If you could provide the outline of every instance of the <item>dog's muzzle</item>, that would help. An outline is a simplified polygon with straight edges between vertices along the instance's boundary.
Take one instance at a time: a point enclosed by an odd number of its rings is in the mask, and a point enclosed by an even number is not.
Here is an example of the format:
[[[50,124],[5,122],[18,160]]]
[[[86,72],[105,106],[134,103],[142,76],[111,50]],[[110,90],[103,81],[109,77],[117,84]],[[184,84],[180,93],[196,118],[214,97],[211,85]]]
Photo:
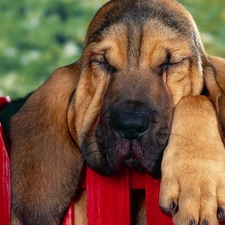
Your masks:
[[[109,126],[117,132],[121,137],[131,141],[134,140],[138,140],[146,133],[149,128],[150,121],[149,117],[149,113],[145,107],[141,107],[137,108],[132,104],[128,105],[127,105],[125,109],[120,110],[114,109],[111,110],[110,115]]]
[[[135,156],[136,152],[138,152],[140,147],[139,143],[141,142],[143,137],[148,131],[150,127],[151,121],[150,113],[145,105],[135,102],[126,103],[119,107],[111,108],[108,113],[109,116],[108,121],[108,127],[111,132],[115,134],[116,138],[114,149],[116,149],[111,156],[111,149],[109,153],[106,149],[107,158],[112,162],[116,159],[120,158],[120,161],[127,166],[136,168],[140,168],[141,166]]]
[[[116,171],[122,164],[131,167],[135,168],[139,171],[142,169],[146,170],[151,174],[155,169],[161,159],[161,154],[165,146],[168,130],[164,129],[163,115],[155,108],[141,102],[133,101],[124,101],[119,104],[115,103],[109,107],[102,111],[98,125],[95,134],[96,142],[99,152],[102,157],[98,164],[103,166],[103,162],[111,173]],[[105,169],[101,167],[96,169],[99,173],[103,174]],[[96,148],[90,149],[93,153],[97,155]],[[91,161],[87,158],[89,165]],[[163,146],[159,145],[163,141]]]

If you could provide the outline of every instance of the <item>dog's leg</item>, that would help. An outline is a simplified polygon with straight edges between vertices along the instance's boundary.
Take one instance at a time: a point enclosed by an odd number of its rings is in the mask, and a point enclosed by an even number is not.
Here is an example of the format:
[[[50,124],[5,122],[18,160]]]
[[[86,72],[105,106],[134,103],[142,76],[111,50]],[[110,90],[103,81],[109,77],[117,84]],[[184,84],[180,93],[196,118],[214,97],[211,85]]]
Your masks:
[[[215,225],[218,224],[217,215],[219,211],[218,218],[222,220],[225,218],[224,214],[225,204],[225,151],[216,114],[211,102],[205,96],[196,96],[194,97],[185,97],[179,102],[175,109],[172,131],[168,146],[165,151],[162,163],[162,178],[159,203],[162,209],[167,215],[174,216],[174,224],[178,225],[201,224]]]

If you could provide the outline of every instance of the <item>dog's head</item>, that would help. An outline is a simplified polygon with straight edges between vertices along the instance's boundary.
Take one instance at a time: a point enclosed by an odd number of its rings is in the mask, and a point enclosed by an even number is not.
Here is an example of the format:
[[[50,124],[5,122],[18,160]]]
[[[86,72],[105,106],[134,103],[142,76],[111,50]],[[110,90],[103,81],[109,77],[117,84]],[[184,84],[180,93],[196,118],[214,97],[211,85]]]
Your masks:
[[[81,69],[81,75],[75,95],[74,105],[71,111],[75,116],[73,133],[87,164],[101,174],[112,174],[122,163],[136,168],[142,167],[152,174],[159,168],[163,150],[166,146],[170,133],[173,108],[183,96],[200,94],[203,86],[203,77],[202,60],[205,56],[198,32],[191,16],[177,1],[157,0],[115,0],[109,2],[101,8],[92,21],[88,29],[84,50],[80,61]]]

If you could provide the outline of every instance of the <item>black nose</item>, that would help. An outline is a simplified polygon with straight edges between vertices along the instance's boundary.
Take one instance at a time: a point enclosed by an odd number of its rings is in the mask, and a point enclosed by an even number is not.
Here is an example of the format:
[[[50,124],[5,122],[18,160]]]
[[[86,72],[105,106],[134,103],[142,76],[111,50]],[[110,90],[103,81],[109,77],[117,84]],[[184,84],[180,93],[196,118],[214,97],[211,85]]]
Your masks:
[[[126,106],[125,109],[121,110],[113,110],[113,111],[110,122],[111,127],[115,130],[124,138],[131,140],[139,139],[148,129],[149,127],[149,114],[145,108],[143,107],[135,107],[133,105],[129,106]]]

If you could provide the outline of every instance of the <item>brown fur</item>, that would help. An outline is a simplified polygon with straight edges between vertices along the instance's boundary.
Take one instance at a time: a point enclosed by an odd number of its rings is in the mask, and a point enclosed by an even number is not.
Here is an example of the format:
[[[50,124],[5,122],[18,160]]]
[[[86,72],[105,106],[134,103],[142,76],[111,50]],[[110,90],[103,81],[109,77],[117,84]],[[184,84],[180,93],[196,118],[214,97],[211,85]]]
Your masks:
[[[83,162],[102,175],[111,175],[123,164],[139,169],[143,168],[153,176],[160,176],[160,162],[170,134],[174,107],[183,97],[200,95],[203,87],[203,79],[206,78],[206,84],[217,107],[219,117],[224,124],[224,117],[222,99],[218,94],[223,92],[223,79],[217,70],[217,78],[210,59],[214,65],[214,57],[208,58],[203,48],[197,28],[191,16],[180,4],[173,0],[144,1],[140,0],[112,0],[102,7],[91,22],[88,30],[82,55],[76,63],[56,70],[51,76],[38,90],[34,92],[22,108],[13,118],[11,124],[12,147],[11,162],[12,188],[11,225],[33,224],[38,225],[60,224],[76,192],[82,173]],[[217,79],[215,87],[210,85],[212,79]]]
[[[217,109],[217,113],[221,123],[223,135],[225,138],[225,109],[224,105],[225,101],[225,59],[213,56],[209,56],[209,59],[212,64],[214,71],[214,73],[209,73],[205,75],[205,82],[210,94],[210,96],[213,102],[216,109]]]
[[[17,115],[13,117],[11,130],[12,134],[11,172],[12,176],[11,182],[12,186],[12,220],[11,224],[31,224],[40,217],[44,224],[58,224],[63,218],[77,187],[83,164],[83,160],[76,144],[71,138],[68,130],[67,119],[67,110],[69,106],[69,98],[75,87],[79,77],[79,67],[77,63],[72,65],[58,69],[28,100],[21,111]],[[52,218],[45,215],[54,214],[56,204],[60,206],[58,208],[60,217],[56,221]],[[21,205],[24,207],[20,222],[16,216],[20,209]],[[55,197],[60,193],[61,199]],[[39,212],[36,212],[35,208],[39,208]],[[55,110],[50,110],[53,105]],[[73,75],[77,72],[77,76]]]

